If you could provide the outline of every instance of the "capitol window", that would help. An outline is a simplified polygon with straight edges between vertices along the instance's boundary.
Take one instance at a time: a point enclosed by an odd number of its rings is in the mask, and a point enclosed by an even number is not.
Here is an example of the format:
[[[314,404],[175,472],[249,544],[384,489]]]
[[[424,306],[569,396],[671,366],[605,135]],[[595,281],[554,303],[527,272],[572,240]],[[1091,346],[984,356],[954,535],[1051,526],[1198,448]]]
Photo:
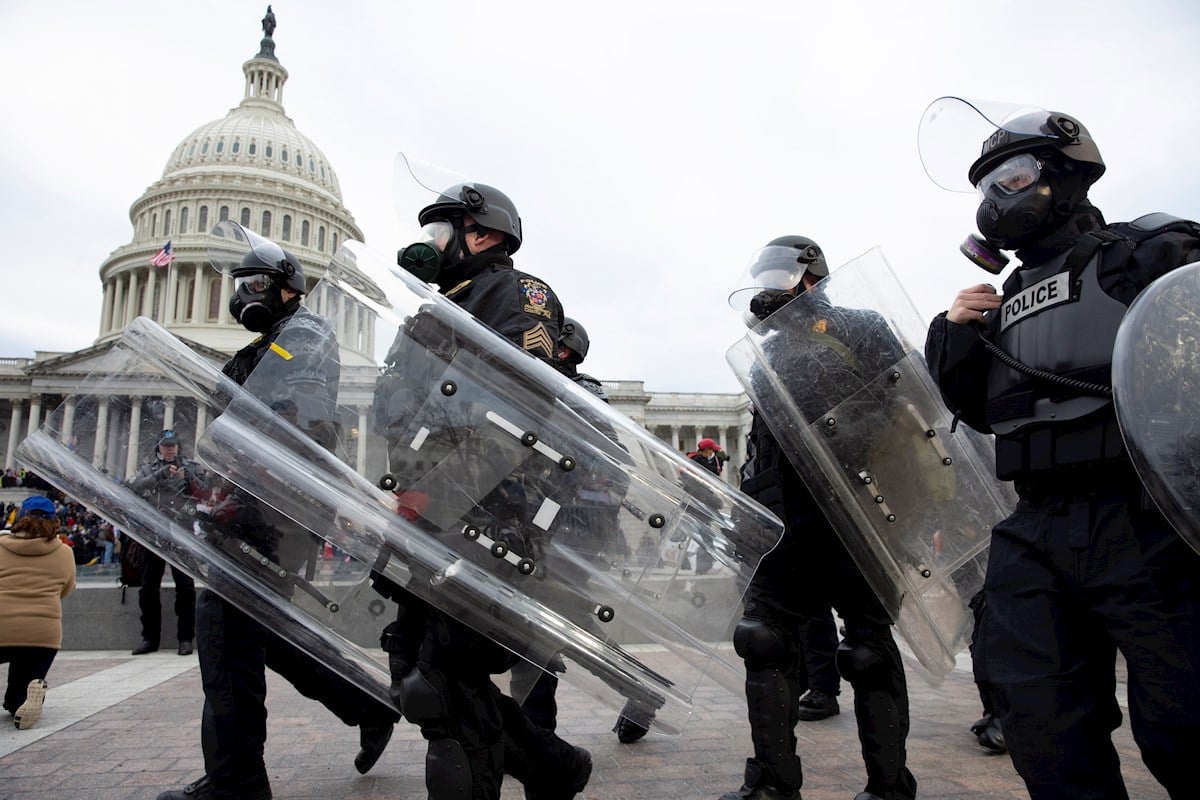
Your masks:
[[[219,221],[225,221],[229,219],[229,206],[221,206],[219,213]]]
[[[209,147],[209,143],[207,140],[202,144],[201,153],[203,155],[207,154]]]
[[[240,140],[235,139],[231,146],[231,152],[236,155],[240,149]]]
[[[270,159],[272,156],[273,151],[270,143],[268,143],[265,148],[265,158]]]
[[[291,235],[292,219],[290,215],[284,215],[282,223],[282,231],[281,236],[283,241],[291,241]]]
[[[248,154],[252,156],[256,154],[257,147],[255,142],[253,141],[248,144]]]
[[[208,214],[208,210],[207,206],[201,206],[199,210],[198,227],[198,233],[207,233]]]
[[[301,154],[297,152],[296,160],[296,164],[298,168],[303,168],[303,158]]]
[[[272,216],[270,211],[263,211],[262,216],[261,234],[265,237],[270,238],[271,236],[271,228]]]
[[[325,246],[325,230],[324,226],[319,226],[318,230],[317,245],[317,250],[324,252]]]
[[[180,219],[180,227],[179,232],[182,234],[188,232],[189,216],[189,207],[184,206],[181,210]]]
[[[286,164],[288,161],[288,152],[286,146],[281,149],[281,161]]]
[[[301,238],[300,242],[302,246],[307,247],[309,244],[310,228],[310,224],[308,220],[304,220],[301,224]]]
[[[223,152],[224,146],[223,139],[218,139],[215,149],[215,152],[219,154]]]
[[[251,213],[249,207],[244,207],[241,211],[241,225],[248,228],[250,225],[250,219]]]

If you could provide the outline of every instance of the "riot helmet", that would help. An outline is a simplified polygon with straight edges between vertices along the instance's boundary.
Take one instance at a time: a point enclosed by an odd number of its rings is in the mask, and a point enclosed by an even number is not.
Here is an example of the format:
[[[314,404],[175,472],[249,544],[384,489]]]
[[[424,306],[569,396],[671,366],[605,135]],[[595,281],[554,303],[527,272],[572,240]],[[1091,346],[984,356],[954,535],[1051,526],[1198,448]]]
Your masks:
[[[444,190],[435,202],[422,209],[417,219],[422,226],[419,240],[401,249],[397,257],[399,265],[426,282],[439,282],[439,275],[462,263],[470,254],[463,235],[481,230],[498,231],[504,235],[508,255],[516,252],[521,243],[521,223],[513,202],[500,191],[484,184],[463,182]],[[468,214],[474,222],[465,225]]]
[[[269,248],[255,248],[244,256],[240,265],[232,271],[235,282],[235,291],[230,300],[229,311],[246,329],[261,333],[270,329],[281,317],[286,315],[288,304],[284,303],[279,290],[287,289],[302,295],[306,292],[303,268],[298,258],[290,252],[274,246],[275,253]]]
[[[983,153],[970,167],[968,175],[981,197],[976,216],[977,227],[988,243],[1000,249],[1016,249],[1038,240],[1063,224],[1086,198],[1088,189],[1104,172],[1105,166],[1089,133],[1077,120],[1059,112],[1034,111],[1006,122],[983,142]]]
[[[820,279],[829,275],[829,267],[820,246],[813,239],[797,235],[786,235],[772,240],[765,246],[754,253],[736,288],[729,296],[728,301],[735,310],[743,311],[743,318],[748,326],[752,327],[804,291],[803,276],[808,273]]]
[[[575,364],[582,363],[586,357],[590,346],[590,339],[585,328],[577,321],[569,317],[564,319],[559,344],[568,348],[573,352],[566,359],[562,359],[568,363]]]
[[[471,182],[454,185],[442,192],[435,202],[419,211],[418,222],[423,226],[434,220],[453,220],[469,214],[479,226],[504,233],[508,243],[507,252],[510,256],[519,249],[522,239],[522,229],[520,217],[511,199],[496,188],[484,184]]]
[[[209,258],[214,268],[234,279],[235,290],[229,301],[229,313],[246,329],[260,333],[268,331],[276,322],[292,313],[299,304],[299,296],[306,293],[304,272],[300,260],[274,242],[256,234],[229,220],[223,220],[211,231],[208,244]],[[298,295],[285,303],[280,293],[284,288]]]

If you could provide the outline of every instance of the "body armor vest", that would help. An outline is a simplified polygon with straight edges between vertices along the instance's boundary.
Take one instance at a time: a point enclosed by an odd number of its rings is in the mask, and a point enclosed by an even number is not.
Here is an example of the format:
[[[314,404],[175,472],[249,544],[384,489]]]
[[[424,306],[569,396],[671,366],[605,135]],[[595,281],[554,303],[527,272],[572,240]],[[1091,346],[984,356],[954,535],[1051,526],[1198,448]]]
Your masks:
[[[998,346],[1022,363],[1054,374],[1107,384],[1116,334],[1127,308],[1102,290],[1096,277],[1103,250],[1096,250],[1074,282],[1067,262],[1070,250],[1039,267],[1019,272],[1020,286],[1007,292],[1000,313]],[[1049,382],[1028,377],[996,361],[988,374],[988,423],[997,435],[1007,435],[1035,423],[1052,423],[1077,419],[1111,404],[1111,397],[1083,394]]]

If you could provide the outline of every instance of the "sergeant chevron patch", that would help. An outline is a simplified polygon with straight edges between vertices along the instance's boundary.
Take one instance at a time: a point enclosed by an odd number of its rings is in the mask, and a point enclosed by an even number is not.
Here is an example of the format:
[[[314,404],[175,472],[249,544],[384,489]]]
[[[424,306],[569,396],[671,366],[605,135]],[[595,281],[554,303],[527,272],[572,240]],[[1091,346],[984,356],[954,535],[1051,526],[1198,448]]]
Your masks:
[[[555,351],[554,341],[543,323],[539,322],[523,333],[523,348],[528,351],[542,350],[548,358],[553,359]]]

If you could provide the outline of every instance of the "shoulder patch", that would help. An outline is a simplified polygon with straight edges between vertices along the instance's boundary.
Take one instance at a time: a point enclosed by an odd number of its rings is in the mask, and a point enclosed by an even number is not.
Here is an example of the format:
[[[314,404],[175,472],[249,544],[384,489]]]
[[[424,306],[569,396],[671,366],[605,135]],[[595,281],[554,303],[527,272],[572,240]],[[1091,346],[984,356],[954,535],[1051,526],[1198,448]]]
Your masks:
[[[534,352],[539,350],[543,352],[546,358],[553,360],[555,353],[555,344],[545,325],[539,322],[522,334],[522,347],[527,351]]]
[[[552,313],[548,305],[552,295],[548,286],[542,281],[532,278],[524,277],[520,282],[524,312],[541,316],[547,319],[552,318]]]

